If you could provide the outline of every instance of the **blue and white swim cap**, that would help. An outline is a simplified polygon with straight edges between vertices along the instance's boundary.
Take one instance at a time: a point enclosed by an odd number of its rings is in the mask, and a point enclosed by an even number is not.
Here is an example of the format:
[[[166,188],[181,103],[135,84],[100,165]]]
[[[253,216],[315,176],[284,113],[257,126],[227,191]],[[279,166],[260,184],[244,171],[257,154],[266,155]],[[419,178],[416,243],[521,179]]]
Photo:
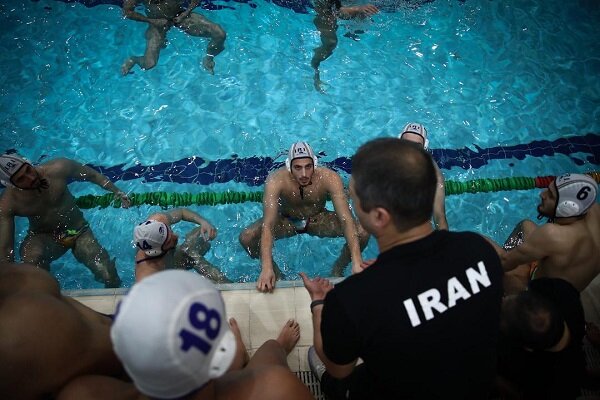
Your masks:
[[[296,159],[307,158],[312,158],[314,167],[317,168],[317,158],[314,153],[310,145],[306,142],[296,142],[290,147],[287,159],[285,160],[286,167],[290,172],[291,166],[292,161]]]
[[[0,183],[7,187],[15,187],[11,180],[14,175],[20,170],[22,166],[26,164],[30,164],[30,162],[24,158],[16,154],[2,154],[0,157]]]
[[[402,136],[406,133],[411,133],[423,137],[423,148],[428,151],[429,145],[428,134],[426,129],[421,123],[411,122],[406,125],[398,136],[398,138],[402,139]]]
[[[178,270],[167,270],[152,274],[134,285],[119,305],[110,333],[114,350],[134,384],[144,394],[152,398],[165,399],[181,398],[202,387],[208,382],[221,376],[228,370],[235,356],[237,346],[235,337],[228,325],[225,305],[220,293],[209,280],[193,272]]]
[[[154,220],[148,220],[137,225],[134,229],[134,239],[136,246],[144,252],[148,257],[158,257],[164,253],[163,246],[168,237],[168,227],[164,223]]]
[[[574,217],[584,215],[595,203],[598,192],[598,185],[592,177],[582,174],[563,174],[555,179],[554,184],[557,191],[557,200],[555,212],[555,217],[562,218]]]

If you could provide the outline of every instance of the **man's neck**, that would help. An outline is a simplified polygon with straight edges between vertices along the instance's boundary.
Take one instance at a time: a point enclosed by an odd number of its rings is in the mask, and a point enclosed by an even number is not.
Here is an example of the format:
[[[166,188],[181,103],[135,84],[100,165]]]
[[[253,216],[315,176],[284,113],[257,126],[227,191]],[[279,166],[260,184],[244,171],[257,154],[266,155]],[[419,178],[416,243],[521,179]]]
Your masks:
[[[382,253],[396,246],[413,242],[421,239],[433,233],[433,228],[429,220],[426,222],[408,230],[408,231],[399,232],[391,223],[387,230],[380,234],[377,238],[379,252]]]

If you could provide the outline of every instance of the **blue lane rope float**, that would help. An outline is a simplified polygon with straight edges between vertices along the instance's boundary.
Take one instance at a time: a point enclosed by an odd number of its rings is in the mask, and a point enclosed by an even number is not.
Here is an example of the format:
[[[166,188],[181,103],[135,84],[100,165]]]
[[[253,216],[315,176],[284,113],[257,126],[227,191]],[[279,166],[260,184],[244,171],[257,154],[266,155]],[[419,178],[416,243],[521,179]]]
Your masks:
[[[164,208],[171,207],[183,207],[193,205],[204,205],[233,204],[247,202],[262,202],[263,191],[251,191],[247,192],[241,191],[211,192],[192,193],[186,192],[161,192],[132,193],[128,194],[131,201],[131,206],[152,205],[158,205]],[[513,190],[526,190],[545,187],[556,178],[553,176],[545,176],[541,177],[520,177],[475,179],[462,182],[449,180],[445,182],[445,195],[455,195],[469,193],[495,192]],[[77,205],[82,209],[114,207],[120,207],[120,201],[116,201],[112,192],[102,195],[84,195],[76,199]],[[600,172],[594,171],[586,173],[600,183]]]

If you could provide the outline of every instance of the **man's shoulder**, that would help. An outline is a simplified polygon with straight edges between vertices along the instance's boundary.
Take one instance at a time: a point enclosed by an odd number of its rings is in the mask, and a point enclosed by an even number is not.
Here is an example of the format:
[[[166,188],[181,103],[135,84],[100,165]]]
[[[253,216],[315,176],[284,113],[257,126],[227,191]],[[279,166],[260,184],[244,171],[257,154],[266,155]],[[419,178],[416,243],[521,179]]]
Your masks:
[[[315,169],[315,173],[313,177],[313,182],[321,182],[323,188],[330,192],[338,190],[339,188],[343,186],[341,177],[339,173],[327,167],[319,167]]]
[[[274,185],[272,184],[281,185],[287,178],[288,180],[289,171],[284,167],[282,167],[275,170],[271,171],[268,175],[266,179],[266,184],[267,184]]]

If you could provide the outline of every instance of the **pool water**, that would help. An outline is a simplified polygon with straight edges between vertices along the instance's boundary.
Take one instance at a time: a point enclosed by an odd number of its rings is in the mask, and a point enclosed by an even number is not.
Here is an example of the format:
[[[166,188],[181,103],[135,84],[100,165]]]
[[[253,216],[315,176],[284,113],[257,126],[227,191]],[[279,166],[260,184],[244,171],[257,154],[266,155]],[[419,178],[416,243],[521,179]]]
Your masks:
[[[131,54],[143,54],[145,24],[122,18],[120,6],[95,1],[84,4],[76,2],[8,0],[0,4],[0,120],[2,124],[0,150],[16,149],[34,161],[66,156],[100,168],[124,190],[134,192],[261,191],[265,173],[284,160],[276,157],[297,139],[310,142],[324,164],[337,168],[347,183],[348,173],[336,160],[348,160],[361,143],[376,137],[394,135],[407,121],[421,121],[429,130],[432,151],[447,180],[464,181],[479,178],[531,177],[600,170],[600,40],[597,25],[600,9],[597,2],[450,0],[419,3],[383,0],[374,1],[383,11],[366,22],[340,22],[338,46],[332,57],[320,65],[325,94],[314,90],[310,60],[320,38],[312,22],[314,13],[308,2],[223,1],[207,2],[198,11],[227,30],[226,50],[217,57],[214,77],[199,67],[207,41],[172,29],[156,68],[120,77],[120,64]],[[521,218],[536,218],[537,190],[448,195],[446,205],[448,221],[452,230],[474,230],[502,242]],[[254,281],[259,275],[259,262],[249,258],[236,241],[240,230],[262,215],[260,203],[190,207],[215,223],[220,233],[206,257],[236,281]],[[133,283],[132,227],[160,207],[142,206],[129,209],[95,208],[83,211],[98,238],[117,262],[119,273],[126,287]],[[326,275],[345,240],[301,237],[277,241],[273,254],[288,278],[295,279],[298,271]],[[69,254],[52,264],[52,271],[65,289],[103,287]],[[102,190],[84,182],[70,185],[74,195],[101,194]],[[17,220],[16,243],[22,242],[28,224],[23,218]],[[363,254],[366,259],[378,253],[373,239]],[[179,173],[192,156],[197,162],[184,173]],[[175,230],[184,234],[192,224],[180,223]]]

